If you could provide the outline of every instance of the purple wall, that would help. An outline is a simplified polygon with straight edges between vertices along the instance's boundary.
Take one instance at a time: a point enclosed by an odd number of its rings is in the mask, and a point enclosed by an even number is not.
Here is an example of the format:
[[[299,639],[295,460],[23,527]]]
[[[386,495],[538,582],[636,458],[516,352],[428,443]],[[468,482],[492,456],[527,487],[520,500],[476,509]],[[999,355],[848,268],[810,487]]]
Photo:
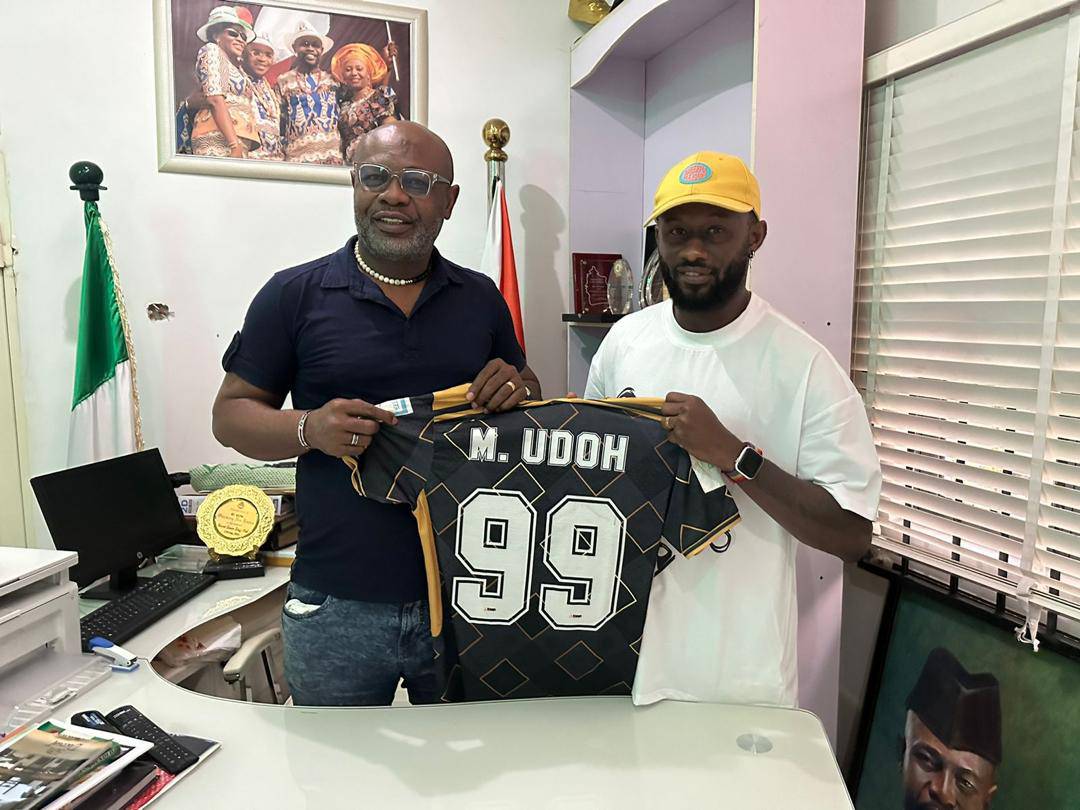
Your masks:
[[[768,241],[754,262],[752,288],[824,344],[846,370],[850,366],[863,64],[864,0],[759,0],[757,25],[756,110],[754,129],[754,168],[762,187],[764,217],[769,225]],[[837,559],[801,546],[799,552],[799,609],[800,704],[819,715],[835,740],[839,673],[842,566]]]

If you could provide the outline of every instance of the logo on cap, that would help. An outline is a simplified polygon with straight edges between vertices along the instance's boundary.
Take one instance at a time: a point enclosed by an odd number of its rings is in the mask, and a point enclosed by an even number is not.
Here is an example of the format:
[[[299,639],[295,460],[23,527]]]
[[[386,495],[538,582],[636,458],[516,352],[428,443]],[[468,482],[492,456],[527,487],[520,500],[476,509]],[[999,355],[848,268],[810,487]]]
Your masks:
[[[690,164],[684,168],[679,177],[679,182],[685,185],[692,185],[701,183],[707,181],[712,175],[712,169],[706,164],[699,162],[695,162]]]

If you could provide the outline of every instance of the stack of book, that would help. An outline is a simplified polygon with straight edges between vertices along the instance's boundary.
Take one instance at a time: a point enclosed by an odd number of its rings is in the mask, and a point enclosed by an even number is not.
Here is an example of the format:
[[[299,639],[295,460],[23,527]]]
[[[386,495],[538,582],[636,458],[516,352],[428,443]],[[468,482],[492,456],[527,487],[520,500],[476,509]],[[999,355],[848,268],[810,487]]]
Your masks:
[[[277,551],[296,544],[298,535],[298,526],[293,495],[274,494],[269,496],[275,507],[275,523],[262,549]],[[194,533],[197,522],[196,518],[199,507],[209,494],[178,494],[181,510]]]
[[[199,757],[198,761],[177,774],[169,774],[144,755],[154,746],[149,742],[100,730],[90,730],[54,719],[15,730],[0,740],[0,808],[7,810],[58,810],[69,808],[84,810],[136,810],[145,806],[193,770],[220,746],[214,741],[176,735],[177,740]]]

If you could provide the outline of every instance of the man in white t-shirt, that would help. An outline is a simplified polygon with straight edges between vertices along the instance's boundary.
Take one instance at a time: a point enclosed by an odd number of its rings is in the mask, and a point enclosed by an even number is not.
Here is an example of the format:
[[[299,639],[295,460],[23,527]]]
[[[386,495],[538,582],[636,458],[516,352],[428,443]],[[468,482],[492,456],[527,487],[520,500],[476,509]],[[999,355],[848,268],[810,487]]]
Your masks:
[[[660,268],[671,299],[623,318],[613,326],[592,361],[585,397],[666,396],[664,415],[672,440],[696,458],[699,480],[727,484],[743,518],[726,541],[691,559],[676,559],[654,580],[633,691],[636,704],[672,699],[795,705],[797,700],[797,608],[795,582],[796,540],[854,563],[868,550],[881,487],[880,467],[862,400],[843,370],[825,348],[745,286],[751,259],[767,237],[757,180],[738,157],[700,151],[673,167],[659,185],[650,222],[656,220]]]

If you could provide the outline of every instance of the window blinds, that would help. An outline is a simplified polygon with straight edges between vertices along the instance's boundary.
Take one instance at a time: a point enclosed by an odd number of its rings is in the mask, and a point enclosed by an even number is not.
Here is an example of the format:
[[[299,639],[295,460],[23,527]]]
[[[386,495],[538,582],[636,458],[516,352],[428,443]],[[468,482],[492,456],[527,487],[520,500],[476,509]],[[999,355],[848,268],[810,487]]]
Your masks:
[[[1077,66],[1080,59],[1080,20],[1066,15],[867,91],[852,376],[863,393],[881,458],[884,482],[875,544],[1008,594],[1027,595],[1056,612],[1080,618],[1080,155],[1080,109],[1077,102]]]

